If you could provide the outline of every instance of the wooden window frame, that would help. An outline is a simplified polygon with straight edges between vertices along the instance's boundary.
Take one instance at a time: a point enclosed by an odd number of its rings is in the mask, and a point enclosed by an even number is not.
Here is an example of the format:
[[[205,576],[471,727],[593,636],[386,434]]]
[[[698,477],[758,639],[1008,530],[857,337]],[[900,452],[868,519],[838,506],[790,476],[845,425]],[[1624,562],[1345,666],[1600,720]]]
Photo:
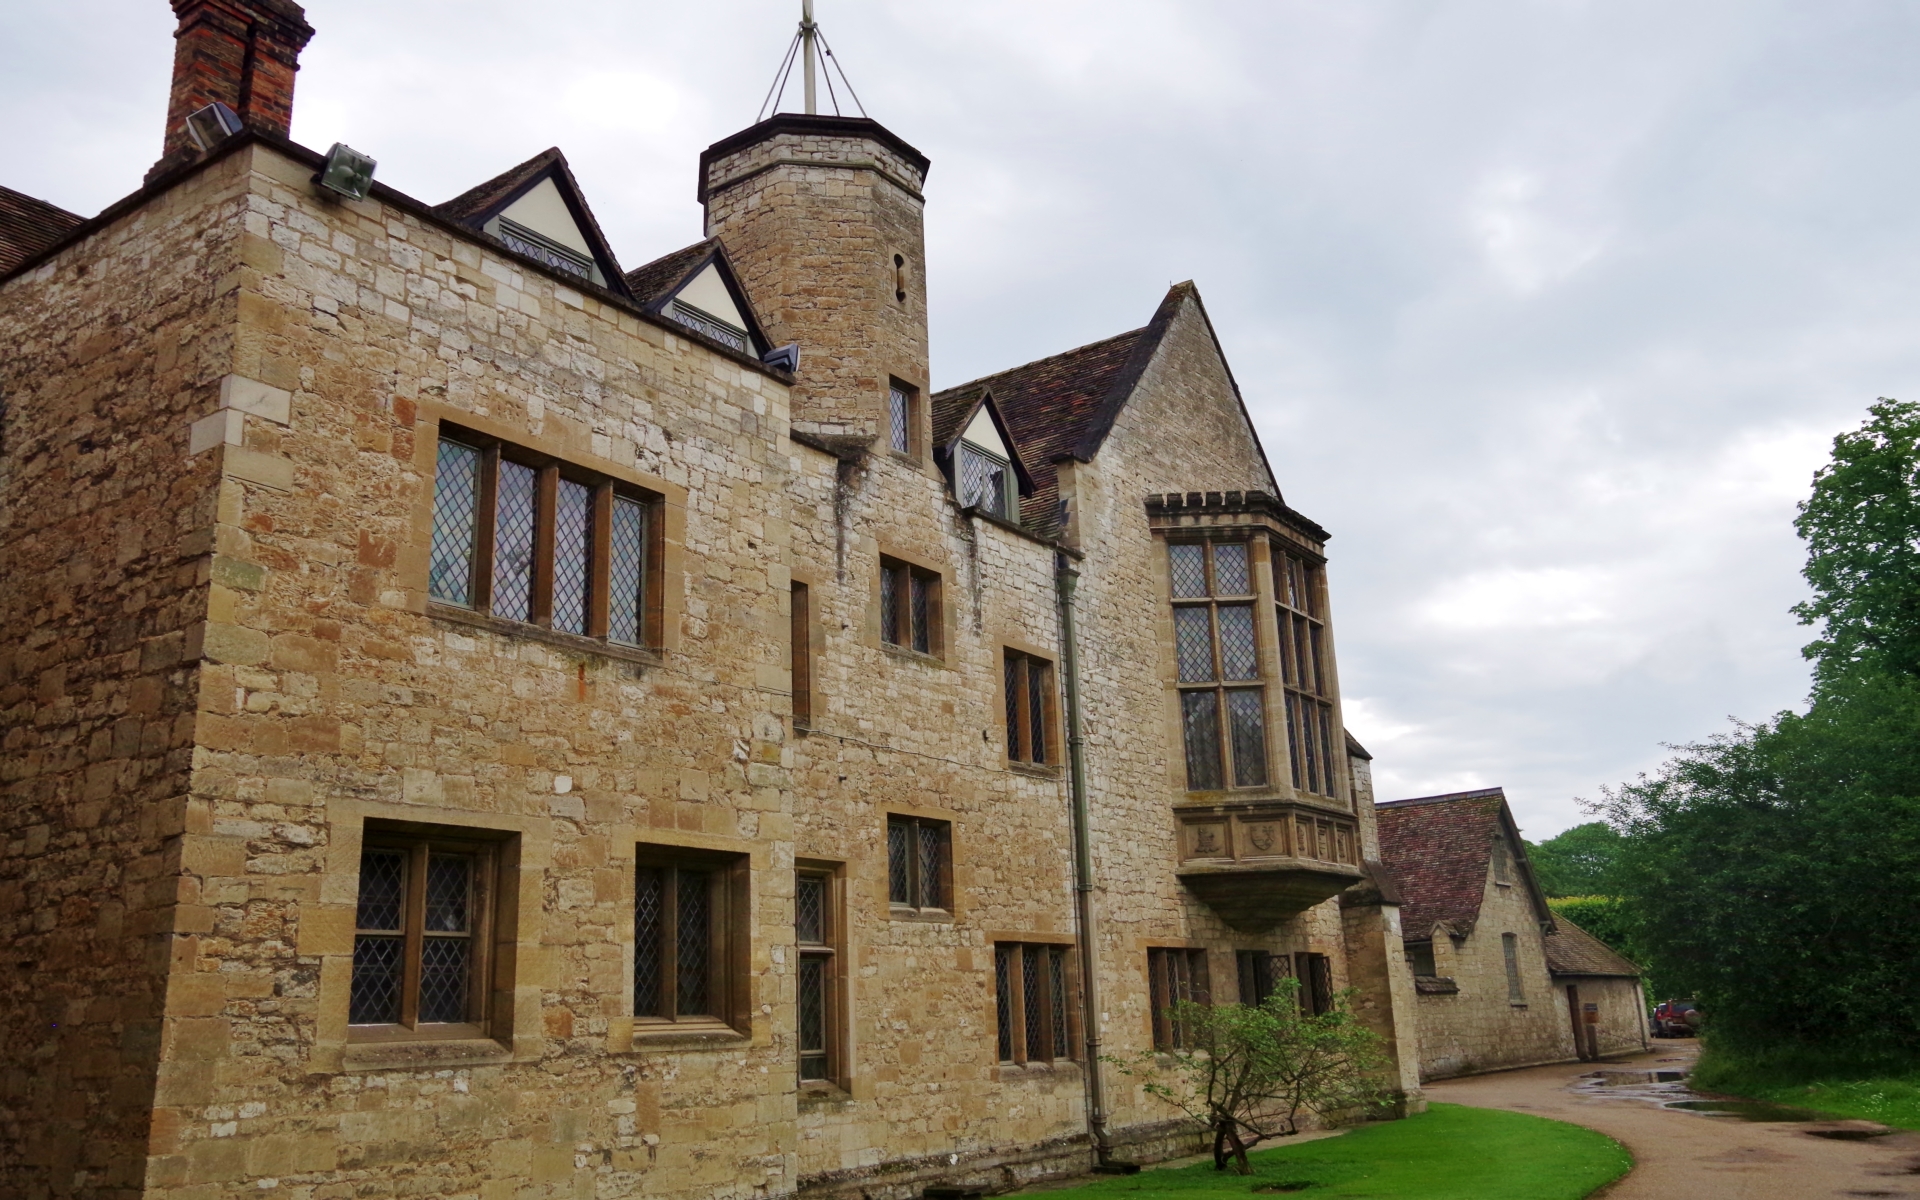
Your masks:
[[[891,911],[904,914],[950,916],[955,911],[952,821],[904,814],[887,814],[888,879],[888,904]],[[906,866],[908,901],[894,899],[893,878],[894,828],[906,827],[908,848]],[[934,829],[938,835],[938,855],[937,876],[932,882],[934,889],[931,898],[940,903],[913,903],[929,898],[920,847],[922,829]]]
[[[801,1091],[848,1088],[845,1028],[847,1024],[845,923],[844,916],[844,872],[841,864],[800,859],[795,866],[796,893],[795,943],[796,947],[796,1073]],[[823,971],[826,1075],[816,1078],[806,1078],[799,1044],[798,1009],[802,984],[798,974],[802,963],[810,959],[825,962]],[[824,883],[823,940],[813,943],[800,941],[797,908],[799,881],[804,878]]]
[[[1183,1022],[1173,1021],[1167,1010],[1180,999],[1207,1005],[1212,1003],[1208,954],[1204,949],[1155,947],[1147,950],[1152,1045],[1161,1053],[1190,1048],[1190,1031]]]
[[[880,622],[881,644],[888,649],[938,660],[944,658],[944,590],[942,574],[890,555],[881,555],[880,560],[881,581],[877,603],[886,604],[888,591],[884,578],[890,575],[894,581],[892,593],[894,632],[905,631],[906,642],[889,641],[886,636],[887,624],[884,613]],[[924,636],[927,648],[923,650],[915,644],[923,631],[914,625],[912,591],[916,581],[926,585],[926,618]]]
[[[1058,766],[1061,761],[1055,664],[1049,659],[1009,647],[1003,649],[1002,700],[1008,718],[1006,756],[1008,763],[1026,766]],[[1036,715],[1033,711],[1032,675],[1037,670],[1044,674],[1040,686],[1041,711]],[[1036,749],[1032,743],[1037,729],[1042,744]]]
[[[1438,977],[1437,965],[1434,944],[1431,939],[1404,942],[1404,948],[1410,971],[1416,978],[1431,978]],[[1422,967],[1430,968],[1423,971]]]
[[[529,626],[570,637],[581,637],[624,649],[659,650],[664,640],[665,525],[661,495],[513,443],[445,421],[439,426],[439,438],[480,452],[478,498],[472,534],[468,604],[429,595],[432,604],[470,612],[513,625]],[[502,460],[535,470],[533,570],[526,621],[492,613],[496,544],[497,480]],[[588,488],[588,545],[583,632],[553,628],[557,496],[562,478]],[[641,504],[645,514],[641,591],[637,604],[638,643],[619,641],[610,638],[613,510],[616,496]]]
[[[634,964],[625,988],[637,1038],[658,1034],[727,1030],[744,1035],[751,1035],[750,970],[750,864],[747,855],[666,845],[644,844],[635,847]],[[709,875],[707,978],[710,1014],[678,1014],[678,873],[684,869]],[[642,1016],[639,992],[638,872],[645,869],[668,871],[668,883],[663,887],[658,1008],[662,1011]]]
[[[1310,1015],[1321,1015],[1333,1010],[1336,998],[1331,969],[1332,961],[1329,956],[1315,952],[1298,952],[1293,955],[1293,973],[1300,983],[1298,996],[1302,1011]]]
[[[1273,586],[1290,778],[1295,791],[1339,799],[1343,757],[1343,732],[1336,736],[1333,712],[1337,695],[1331,679],[1331,647],[1326,625],[1324,565],[1277,539],[1270,542],[1270,565]]]
[[[1071,946],[1052,942],[997,941],[993,944],[996,1059],[1002,1067],[1081,1061],[1082,1035],[1078,999],[1081,990],[1077,958]],[[1041,990],[1039,1039],[1049,1054],[1032,1055],[1029,1016],[1025,1000],[1024,971],[1029,955],[1038,963],[1035,974]],[[1002,1057],[998,1036],[1003,1025],[1010,1030],[1009,1057]],[[1003,974],[1003,967],[1010,962],[1011,975]]]
[[[790,581],[790,689],[793,720],[796,730],[805,731],[813,721],[813,633],[809,585],[800,581]]]
[[[1274,772],[1271,749],[1272,703],[1259,644],[1259,597],[1252,539],[1236,536],[1213,538],[1169,538],[1166,547],[1169,576],[1169,594],[1175,614],[1174,638],[1175,680],[1179,695],[1182,758],[1188,791],[1259,791],[1272,789]],[[1218,788],[1195,787],[1186,724],[1187,696],[1211,692],[1213,699],[1216,747],[1214,753],[1220,776]],[[1257,693],[1261,705],[1260,754],[1260,779],[1256,782],[1240,783],[1241,766],[1234,751],[1232,694],[1244,692]],[[1212,678],[1187,682],[1179,677],[1179,613],[1183,608],[1206,611]],[[1226,679],[1220,612],[1224,609],[1247,609],[1254,628],[1254,675],[1245,679]],[[1172,560],[1175,546],[1202,546],[1206,592],[1205,596],[1179,596],[1174,582]],[[1216,546],[1237,544],[1246,550],[1249,593],[1219,593],[1215,564]]]
[[[369,822],[362,835],[362,861],[367,850],[392,850],[406,854],[402,911],[402,970],[400,1020],[395,1023],[352,1023],[350,1008],[346,1039],[351,1043],[478,1038],[491,1036],[499,930],[501,923],[503,846],[512,835],[490,835],[484,831]],[[421,1022],[418,1018],[424,944],[429,936],[424,926],[428,858],[437,853],[472,858],[470,889],[468,988],[465,1020],[454,1022]],[[355,943],[363,936],[390,937],[394,931],[359,928],[357,881]]]

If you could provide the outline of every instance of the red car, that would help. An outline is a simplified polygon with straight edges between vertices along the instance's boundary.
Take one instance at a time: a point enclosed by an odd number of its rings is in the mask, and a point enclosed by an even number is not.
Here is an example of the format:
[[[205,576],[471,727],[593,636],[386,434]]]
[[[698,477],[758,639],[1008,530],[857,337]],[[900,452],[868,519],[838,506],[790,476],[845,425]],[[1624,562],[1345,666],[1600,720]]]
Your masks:
[[[1687,1037],[1696,1036],[1704,1015],[1696,1001],[1688,998],[1664,1001],[1654,1009],[1652,1020],[1652,1032],[1654,1037]]]

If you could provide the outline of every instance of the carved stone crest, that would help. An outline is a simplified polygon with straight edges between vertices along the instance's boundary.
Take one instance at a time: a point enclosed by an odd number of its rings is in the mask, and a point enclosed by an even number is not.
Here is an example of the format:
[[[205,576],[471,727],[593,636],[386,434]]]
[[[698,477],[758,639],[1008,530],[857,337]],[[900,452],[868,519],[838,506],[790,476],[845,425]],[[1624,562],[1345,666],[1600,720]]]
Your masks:
[[[1277,830],[1272,823],[1261,823],[1248,826],[1248,839],[1252,846],[1261,853],[1271,852],[1276,844]]]
[[[1198,856],[1217,856],[1225,853],[1221,841],[1221,827],[1214,825],[1193,826],[1193,841],[1194,854]]]

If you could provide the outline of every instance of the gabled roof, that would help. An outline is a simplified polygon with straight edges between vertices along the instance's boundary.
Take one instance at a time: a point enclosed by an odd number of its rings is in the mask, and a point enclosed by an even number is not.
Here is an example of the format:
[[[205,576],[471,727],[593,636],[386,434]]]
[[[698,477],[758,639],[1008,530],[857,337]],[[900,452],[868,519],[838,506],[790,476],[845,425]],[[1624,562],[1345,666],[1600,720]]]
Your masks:
[[[610,291],[625,295],[627,285],[614,255],[562,153],[556,146],[435,207],[435,214],[479,232],[490,221],[549,177],[553,180],[582,235],[593,252]]]
[[[58,241],[65,235],[85,222],[85,218],[28,195],[0,186],[0,274],[4,274]]]
[[[936,460],[957,492],[958,485],[954,477],[953,458],[959,443],[979,412],[984,411],[1008,449],[1023,505],[1034,494],[1034,479],[1026,464],[1018,443],[991,392],[979,394],[970,406],[950,405],[937,409],[933,416],[932,436]]]
[[[691,282],[710,266],[714,267],[745,324],[753,354],[757,357],[770,350],[770,342],[720,240],[710,238],[663,256],[627,273],[625,280],[629,293],[651,313],[673,317],[667,310],[672,300]]]
[[[982,395],[991,394],[1033,476],[1033,502],[1023,505],[1023,522],[1046,534],[1058,533],[1059,497],[1056,463],[1067,460],[1092,461],[1147,369],[1184,303],[1191,300],[1196,306],[1218,353],[1219,347],[1195,285],[1190,281],[1170,287],[1147,326],[939,392],[931,398],[935,428],[958,419],[954,410],[970,410]],[[1250,432],[1253,427],[1222,351],[1219,357]]]
[[[1546,960],[1551,974],[1563,976],[1603,976],[1638,977],[1641,973],[1638,967],[1598,939],[1562,915],[1556,914],[1556,930],[1544,939]]]
[[[1501,787],[1388,802],[1375,805],[1382,860],[1398,882],[1404,899],[1401,915],[1404,938],[1425,941],[1438,926],[1455,937],[1471,934],[1480,913],[1496,833],[1504,832],[1519,876],[1517,884],[1526,888],[1538,919],[1550,928],[1554,919],[1537,884]]]

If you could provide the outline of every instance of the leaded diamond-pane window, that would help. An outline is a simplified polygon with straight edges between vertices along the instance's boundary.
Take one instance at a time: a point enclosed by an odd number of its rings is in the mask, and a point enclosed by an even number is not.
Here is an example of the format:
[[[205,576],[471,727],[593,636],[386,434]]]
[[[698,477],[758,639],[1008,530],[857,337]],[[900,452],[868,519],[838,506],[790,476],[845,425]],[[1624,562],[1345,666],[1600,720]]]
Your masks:
[[[1013,519],[1013,477],[1010,463],[965,441],[960,444],[960,493],[962,506],[975,507],[1004,519]]]
[[[913,433],[915,410],[918,393],[904,385],[895,383],[890,386],[889,403],[889,447],[896,453],[913,454]]]
[[[880,630],[882,643],[937,656],[941,650],[940,623],[940,578],[937,574],[894,559],[882,557],[880,567]]]
[[[732,1021],[739,994],[734,949],[739,946],[736,903],[729,899],[729,879],[737,872],[731,856],[641,846],[635,873],[633,1010],[636,1018],[651,1021]]]
[[[888,819],[889,876],[889,899],[893,905],[918,910],[948,910],[952,906],[949,897],[950,882],[951,828],[947,822],[913,817],[895,816]]]
[[[825,870],[802,869],[796,873],[795,910],[795,939],[799,954],[797,1025],[799,1079],[803,1082],[832,1080],[836,1058],[838,1019],[835,1014],[835,964],[839,948],[836,923],[830,901],[831,873]]]
[[[1264,688],[1225,689],[1221,683],[1256,681],[1263,677],[1256,605],[1247,602],[1223,603],[1224,599],[1245,597],[1254,593],[1250,543],[1241,541],[1171,543],[1167,546],[1172,590],[1177,679],[1181,687],[1182,725],[1190,791],[1267,785]]]
[[[589,536],[591,491],[587,486],[562,477],[557,486],[553,567],[553,628],[580,635],[586,633],[590,553]]]
[[[646,506],[627,496],[615,496],[612,513],[609,603],[609,639],[636,646],[642,642],[646,551]]]
[[[1272,564],[1277,604],[1275,608],[1283,679],[1287,690],[1286,709],[1291,779],[1295,789],[1331,797],[1338,795],[1338,781],[1342,777],[1341,760],[1336,758],[1333,713],[1334,692],[1328,636],[1321,609],[1322,567],[1300,555],[1276,545]]]
[[[476,522],[479,508],[481,454],[477,449],[449,439],[439,441],[436,472],[434,523],[430,554],[429,593],[434,599],[459,606],[472,604],[473,563]]]
[[[651,538],[659,533],[650,517],[653,502],[614,480],[560,465],[529,451],[464,431],[439,442],[429,594],[435,602],[469,607],[501,620],[550,628],[558,632],[635,646],[654,644],[659,632],[647,594]]]
[[[482,938],[496,857],[491,843],[413,836],[369,830],[361,859],[349,1017],[350,1026],[393,1026],[409,1030],[429,1026],[482,1024],[485,1018],[483,979],[486,946]]]
[[[523,622],[531,619],[536,529],[536,504],[537,472],[532,468],[512,461],[501,461],[498,466],[496,497],[493,589],[491,612],[498,617]]]
[[[998,943],[995,948],[997,1027],[997,1050],[1002,1063],[1041,1063],[1073,1058],[1071,985],[1067,946],[1026,943]]]
[[[1014,650],[1005,650],[1004,655],[1004,693],[1007,735],[1007,755],[1010,761],[1045,765],[1053,761],[1049,732],[1052,718],[1053,690],[1052,664],[1046,660]]]

